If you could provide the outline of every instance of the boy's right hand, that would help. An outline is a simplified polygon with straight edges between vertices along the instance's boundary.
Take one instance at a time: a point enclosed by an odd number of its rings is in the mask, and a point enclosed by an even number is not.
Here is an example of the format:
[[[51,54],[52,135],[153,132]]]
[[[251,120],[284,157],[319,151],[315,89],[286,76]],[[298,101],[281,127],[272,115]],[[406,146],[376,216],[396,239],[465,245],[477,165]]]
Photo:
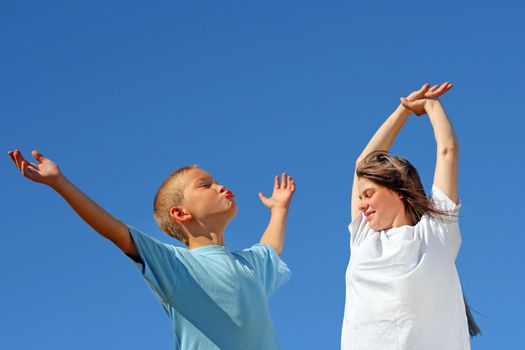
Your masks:
[[[44,157],[41,153],[36,150],[32,151],[32,155],[38,163],[30,162],[24,158],[22,154],[18,149],[14,151],[9,151],[8,154],[16,166],[26,178],[36,182],[48,185],[51,187],[56,188],[59,184],[62,177],[62,173],[56,163],[51,160]]]

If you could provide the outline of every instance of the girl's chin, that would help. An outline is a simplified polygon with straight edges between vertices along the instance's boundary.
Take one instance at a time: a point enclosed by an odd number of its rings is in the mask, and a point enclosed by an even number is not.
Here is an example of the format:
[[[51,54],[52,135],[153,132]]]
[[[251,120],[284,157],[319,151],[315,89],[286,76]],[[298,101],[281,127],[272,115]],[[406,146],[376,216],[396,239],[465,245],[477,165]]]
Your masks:
[[[375,224],[369,222],[369,226],[372,230],[377,231],[390,230],[388,229],[392,228],[391,226],[389,227],[384,226]]]

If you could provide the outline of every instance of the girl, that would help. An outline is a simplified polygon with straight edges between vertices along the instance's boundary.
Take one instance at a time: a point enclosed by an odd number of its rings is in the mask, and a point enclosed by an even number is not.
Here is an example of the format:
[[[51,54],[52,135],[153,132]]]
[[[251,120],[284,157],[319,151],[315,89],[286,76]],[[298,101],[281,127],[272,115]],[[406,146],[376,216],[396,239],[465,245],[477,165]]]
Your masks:
[[[479,329],[473,320],[464,301],[460,282],[455,264],[461,241],[458,222],[459,201],[457,191],[458,143],[451,124],[438,98],[453,86],[448,83],[431,87],[426,83],[421,89],[400,100],[401,104],[376,132],[357,160],[352,191],[352,222],[349,227],[351,236],[351,255],[346,275],[346,301],[342,333],[342,349],[347,350],[459,350],[470,349],[469,335],[479,335]],[[437,145],[437,158],[431,197],[427,198],[416,169],[406,159],[388,154],[391,144],[412,111],[417,115],[427,113],[433,128]]]

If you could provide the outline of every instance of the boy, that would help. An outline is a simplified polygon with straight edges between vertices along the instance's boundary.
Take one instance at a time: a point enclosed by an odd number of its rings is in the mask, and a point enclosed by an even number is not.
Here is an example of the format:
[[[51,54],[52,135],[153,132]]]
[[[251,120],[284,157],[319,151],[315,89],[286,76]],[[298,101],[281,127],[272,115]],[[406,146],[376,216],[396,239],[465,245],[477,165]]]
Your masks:
[[[189,249],[181,248],[159,242],[116,219],[79,190],[61,172],[57,165],[37,151],[31,152],[37,163],[28,162],[18,150],[8,153],[18,169],[29,179],[50,186],[63,197],[82,219],[100,234],[110,240],[135,262],[172,322],[176,349],[279,349],[278,343],[272,326],[268,308],[268,297],[291,276],[289,269],[279,258],[283,248],[288,209],[295,189],[295,182],[283,172],[282,177],[276,176],[272,198],[259,194],[262,203],[272,211],[270,221],[259,243],[243,251],[229,253],[224,246],[224,230],[237,211],[233,193],[217,183],[207,172],[195,166],[185,167],[173,173],[160,187],[154,202],[154,217],[162,230],[186,244]]]

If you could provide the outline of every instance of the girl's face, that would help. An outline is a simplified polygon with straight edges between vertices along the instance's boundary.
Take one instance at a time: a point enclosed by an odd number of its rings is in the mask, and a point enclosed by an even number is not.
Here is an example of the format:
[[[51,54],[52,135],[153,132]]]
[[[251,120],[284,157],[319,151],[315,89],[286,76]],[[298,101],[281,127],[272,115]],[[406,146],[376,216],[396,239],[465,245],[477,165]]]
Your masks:
[[[376,231],[384,230],[409,224],[404,205],[401,195],[364,177],[358,178],[358,187],[360,204],[359,208],[363,213],[369,223],[369,227]]]

